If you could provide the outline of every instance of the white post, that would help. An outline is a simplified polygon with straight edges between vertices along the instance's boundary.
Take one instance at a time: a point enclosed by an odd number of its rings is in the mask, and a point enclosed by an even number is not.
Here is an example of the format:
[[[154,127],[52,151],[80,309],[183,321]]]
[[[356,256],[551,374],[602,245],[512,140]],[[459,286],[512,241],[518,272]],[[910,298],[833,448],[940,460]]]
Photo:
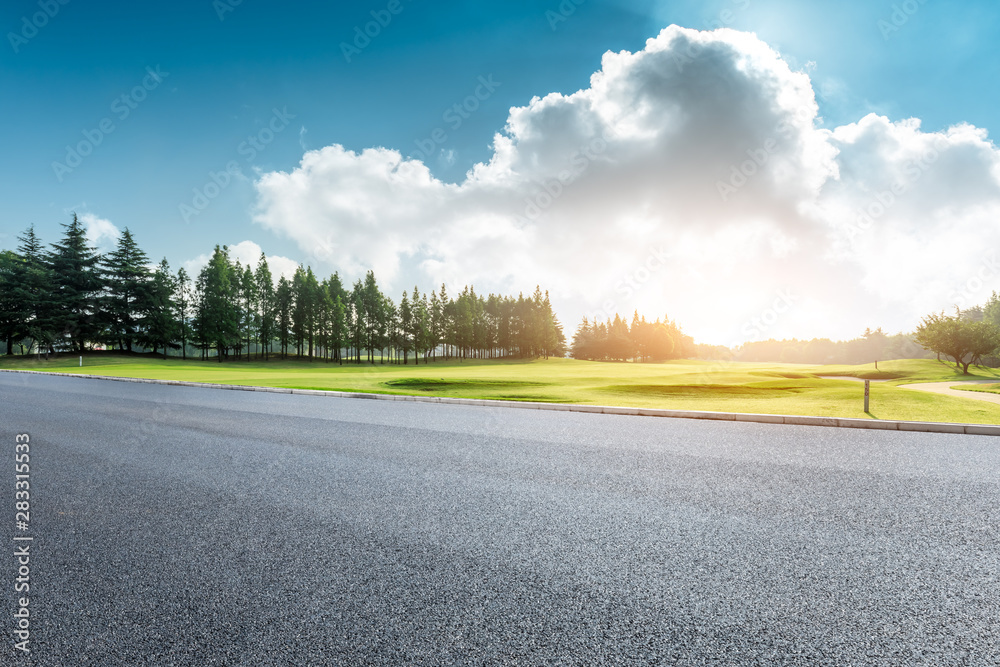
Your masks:
[[[82,367],[82,354],[79,358],[79,366]]]

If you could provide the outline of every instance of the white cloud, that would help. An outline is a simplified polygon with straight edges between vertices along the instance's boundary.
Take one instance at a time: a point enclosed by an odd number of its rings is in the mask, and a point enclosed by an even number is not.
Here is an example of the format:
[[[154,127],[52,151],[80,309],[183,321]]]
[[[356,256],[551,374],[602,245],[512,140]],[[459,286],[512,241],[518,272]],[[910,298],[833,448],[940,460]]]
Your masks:
[[[652,317],[668,313],[701,341],[731,344],[757,336],[855,337],[867,326],[910,330],[924,313],[950,305],[980,279],[979,296],[966,295],[966,306],[986,298],[993,286],[979,276],[993,266],[986,252],[1000,241],[995,221],[1000,210],[1000,157],[983,130],[964,125],[939,133],[923,133],[917,120],[895,122],[873,115],[834,130],[823,129],[809,76],[792,70],[775,51],[752,35],[729,30],[702,32],[669,27],[637,53],[606,53],[588,88],[569,95],[551,94],[510,110],[505,129],[494,137],[492,159],[474,166],[457,186],[438,181],[424,164],[385,147],[353,152],[336,145],[307,152],[296,170],[262,174],[257,182],[259,224],[295,240],[315,269],[339,269],[352,279],[371,267],[392,293],[413,286],[475,284],[480,291],[549,288],[569,334],[582,314],[642,311]],[[859,220],[861,210],[879,213]]]
[[[250,265],[255,271],[262,252],[262,247],[252,241],[246,240],[236,244],[228,246],[230,259],[234,261],[239,261],[243,266]],[[266,256],[269,269],[275,282],[282,276],[291,279],[299,264],[295,261],[286,257],[274,255],[276,256]],[[203,268],[207,265],[211,258],[211,253],[205,253],[193,259],[184,262],[183,266],[190,277],[195,280]]]
[[[78,220],[84,224],[88,243],[103,253],[113,250],[120,235],[120,230],[112,223],[109,220],[101,218],[91,213],[80,214]]]

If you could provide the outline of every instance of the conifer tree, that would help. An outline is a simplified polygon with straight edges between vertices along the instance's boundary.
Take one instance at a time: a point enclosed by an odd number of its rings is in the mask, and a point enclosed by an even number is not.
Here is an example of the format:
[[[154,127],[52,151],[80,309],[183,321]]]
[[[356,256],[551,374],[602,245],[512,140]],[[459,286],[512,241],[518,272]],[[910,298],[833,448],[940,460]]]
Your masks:
[[[144,297],[152,277],[148,264],[150,259],[139,247],[129,229],[125,227],[120,236],[115,250],[101,257],[100,264],[106,288],[100,300],[103,323],[107,330],[106,337],[115,347],[132,352],[137,333],[137,325],[138,313],[135,307]]]
[[[74,213],[72,222],[63,225],[65,232],[62,241],[53,245],[47,259],[52,272],[54,285],[52,320],[57,342],[68,343],[72,351],[85,351],[87,344],[100,338],[101,328],[98,318],[98,299],[104,286],[98,266],[99,257],[95,249],[89,245],[84,227]]]

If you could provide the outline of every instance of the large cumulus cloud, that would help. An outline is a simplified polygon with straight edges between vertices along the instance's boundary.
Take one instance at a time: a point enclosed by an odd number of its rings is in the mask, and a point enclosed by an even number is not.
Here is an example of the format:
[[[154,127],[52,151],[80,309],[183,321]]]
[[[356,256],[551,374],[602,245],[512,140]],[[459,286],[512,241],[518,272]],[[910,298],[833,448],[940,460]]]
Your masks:
[[[1000,209],[1000,160],[984,131],[963,125],[938,133],[923,132],[917,120],[894,122],[872,115],[844,128],[824,129],[809,76],[792,70],[773,49],[752,35],[729,30],[702,32],[672,26],[635,52],[606,53],[588,88],[569,95],[551,94],[510,110],[506,126],[494,136],[491,160],[474,166],[460,184],[442,183],[424,164],[385,147],[355,153],[336,145],[306,153],[296,170],[263,174],[257,182],[257,222],[296,240],[312,265],[357,276],[370,267],[392,288],[473,283],[481,290],[530,290],[538,282],[549,288],[570,330],[580,315],[644,312],[651,317],[668,313],[701,340],[728,343],[766,336],[855,336],[866,326],[909,329],[924,311],[942,307],[965,291],[979,261],[960,251],[974,238],[981,249],[997,241],[987,223]]]

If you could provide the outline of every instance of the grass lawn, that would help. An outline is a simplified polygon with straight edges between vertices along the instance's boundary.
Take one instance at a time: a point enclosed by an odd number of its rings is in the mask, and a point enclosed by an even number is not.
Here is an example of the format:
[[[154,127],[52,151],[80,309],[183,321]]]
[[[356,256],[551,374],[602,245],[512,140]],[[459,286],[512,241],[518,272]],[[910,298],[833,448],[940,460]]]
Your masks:
[[[951,364],[930,360],[903,360],[880,362],[877,372],[872,365],[858,367],[687,361],[647,364],[590,362],[567,359],[490,362],[434,362],[424,365],[336,365],[299,359],[224,363],[93,353],[84,356],[84,368],[78,368],[78,356],[64,356],[47,361],[16,357],[0,357],[0,368],[6,368],[242,385],[587,404],[695,410],[1000,424],[1000,406],[981,401],[897,388],[904,383],[995,379],[1000,387],[1000,371],[980,368],[966,377]],[[863,413],[863,385],[853,380],[824,379],[818,376],[853,376],[885,381],[871,384],[871,413]]]
[[[967,386],[956,386],[951,388],[965,391],[980,392],[985,393],[1000,394],[1000,384],[987,384],[983,384]]]

